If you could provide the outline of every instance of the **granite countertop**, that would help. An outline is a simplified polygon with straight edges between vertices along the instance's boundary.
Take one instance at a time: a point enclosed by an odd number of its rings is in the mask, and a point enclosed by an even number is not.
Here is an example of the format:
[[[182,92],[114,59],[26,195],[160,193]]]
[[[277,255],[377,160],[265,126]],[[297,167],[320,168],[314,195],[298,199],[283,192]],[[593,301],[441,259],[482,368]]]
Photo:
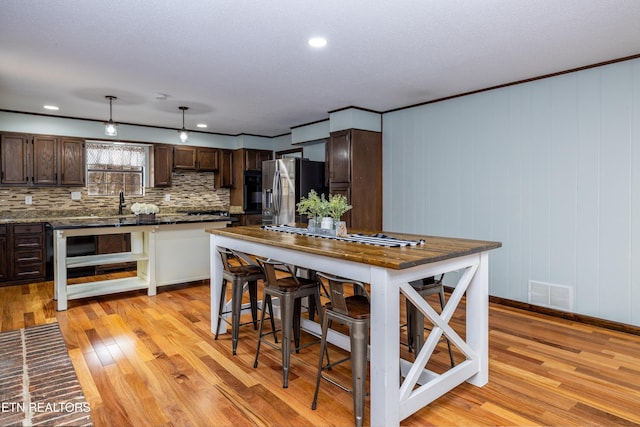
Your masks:
[[[52,228],[59,229],[98,227],[114,227],[139,225],[136,216],[131,213],[124,215],[117,215],[109,211],[98,211],[89,213],[82,211],[34,211],[23,210],[10,212],[0,212],[0,224],[25,223],[43,222],[51,224]],[[145,222],[144,225],[155,225],[202,222],[208,222],[227,221],[234,222],[238,220],[230,216],[213,215],[207,214],[187,215],[188,212],[208,211],[212,209],[189,209],[181,208],[177,210],[168,210],[157,214],[154,222]],[[225,211],[229,209],[221,208],[216,210]]]
[[[108,227],[121,227],[143,225],[161,225],[187,223],[206,222],[215,222],[224,221],[233,222],[237,219],[229,216],[211,215],[189,215],[188,214],[156,214],[155,221],[150,221],[138,222],[138,218],[133,215],[109,217],[99,217],[53,218],[46,221],[50,224],[53,229],[93,228]]]

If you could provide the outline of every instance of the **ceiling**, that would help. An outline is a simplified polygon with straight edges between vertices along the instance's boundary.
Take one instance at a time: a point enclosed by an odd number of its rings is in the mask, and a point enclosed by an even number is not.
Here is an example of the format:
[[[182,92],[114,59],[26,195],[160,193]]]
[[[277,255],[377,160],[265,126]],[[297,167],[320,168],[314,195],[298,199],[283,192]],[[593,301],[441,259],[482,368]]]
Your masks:
[[[105,95],[115,95],[112,118],[117,122],[176,128],[182,127],[181,105],[190,107],[185,116],[186,128],[194,130],[197,123],[206,123],[208,132],[273,136],[289,133],[290,128],[328,118],[328,111],[354,106],[382,112],[476,90],[640,54],[640,0],[324,0],[241,0],[0,0],[0,109],[107,121],[110,111]],[[308,37],[325,36],[328,45],[320,50],[307,45]],[[57,113],[43,110],[45,103],[59,106]]]

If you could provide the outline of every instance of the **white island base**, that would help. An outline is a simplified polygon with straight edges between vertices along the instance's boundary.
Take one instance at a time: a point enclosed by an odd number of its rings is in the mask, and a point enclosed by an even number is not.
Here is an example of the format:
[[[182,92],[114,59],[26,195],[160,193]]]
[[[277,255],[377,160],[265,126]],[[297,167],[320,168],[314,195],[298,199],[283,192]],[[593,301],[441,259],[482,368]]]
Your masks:
[[[155,295],[159,286],[202,280],[210,278],[210,254],[209,235],[204,229],[227,227],[227,221],[197,222],[174,224],[93,227],[60,229],[54,230],[54,298],[57,302],[57,311],[67,310],[69,300],[136,290],[146,289],[149,296]],[[80,236],[131,233],[131,251],[111,254],[67,257],[66,237]],[[67,269],[71,268],[113,264],[124,262],[137,262],[137,275],[133,277],[94,281],[86,283],[69,285],[67,279]]]

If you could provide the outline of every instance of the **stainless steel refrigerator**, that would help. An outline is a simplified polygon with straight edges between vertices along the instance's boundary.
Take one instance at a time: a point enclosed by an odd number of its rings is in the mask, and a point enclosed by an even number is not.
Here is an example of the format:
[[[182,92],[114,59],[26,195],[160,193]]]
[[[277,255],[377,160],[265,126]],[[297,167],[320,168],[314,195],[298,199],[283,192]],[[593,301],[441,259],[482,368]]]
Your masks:
[[[306,196],[312,188],[319,194],[326,193],[324,182],[324,167],[325,163],[298,158],[283,158],[285,159],[270,160],[262,162],[262,224],[267,225],[293,224],[300,219],[296,211],[296,205],[302,196]]]

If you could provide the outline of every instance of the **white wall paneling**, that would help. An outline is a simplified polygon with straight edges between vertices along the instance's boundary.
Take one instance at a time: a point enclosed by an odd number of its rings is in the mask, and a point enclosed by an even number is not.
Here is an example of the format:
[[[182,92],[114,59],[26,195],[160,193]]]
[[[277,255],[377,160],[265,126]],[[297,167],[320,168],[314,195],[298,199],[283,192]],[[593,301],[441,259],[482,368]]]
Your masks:
[[[383,115],[384,229],[503,241],[503,248],[491,254],[491,295],[522,301],[528,300],[528,284],[531,280],[573,288],[574,312],[640,326],[640,60],[632,60],[389,113]]]

